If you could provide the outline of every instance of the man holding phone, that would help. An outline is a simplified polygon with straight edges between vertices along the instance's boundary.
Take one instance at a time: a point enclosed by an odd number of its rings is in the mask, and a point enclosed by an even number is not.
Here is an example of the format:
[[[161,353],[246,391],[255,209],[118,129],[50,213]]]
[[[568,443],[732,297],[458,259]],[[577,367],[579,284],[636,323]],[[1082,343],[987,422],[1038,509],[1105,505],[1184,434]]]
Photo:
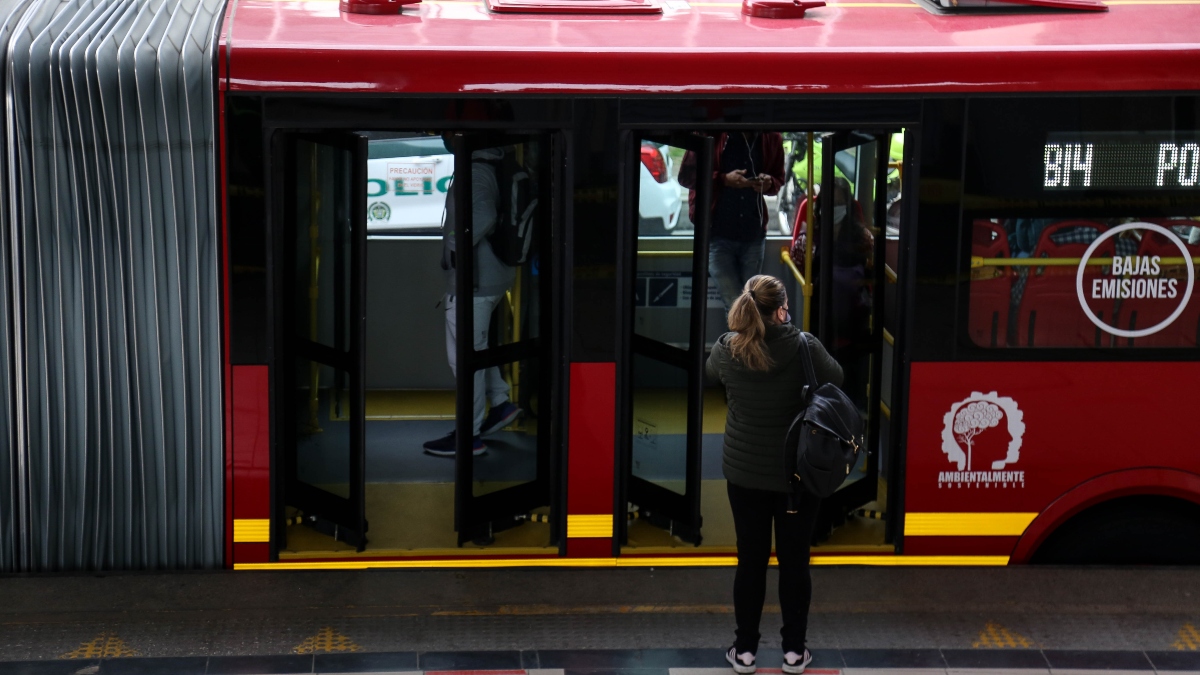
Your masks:
[[[768,217],[764,195],[776,195],[784,183],[784,156],[782,135],[774,132],[732,132],[717,135],[712,180],[712,214],[709,255],[709,273],[716,282],[727,313],[748,278],[760,274],[765,252],[765,239]],[[689,189],[689,215],[695,223],[696,156],[690,150],[684,157],[680,168],[679,183]]]

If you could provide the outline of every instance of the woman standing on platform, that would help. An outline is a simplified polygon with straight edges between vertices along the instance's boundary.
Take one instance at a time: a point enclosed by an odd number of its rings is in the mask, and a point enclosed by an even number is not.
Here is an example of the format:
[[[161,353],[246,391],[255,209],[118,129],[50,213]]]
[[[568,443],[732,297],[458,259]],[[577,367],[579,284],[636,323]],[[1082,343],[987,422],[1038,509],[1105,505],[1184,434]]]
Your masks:
[[[801,674],[812,659],[805,645],[811,590],[809,551],[819,499],[805,492],[797,512],[787,513],[788,479],[785,468],[785,439],[791,423],[800,410],[805,379],[799,329],[792,324],[784,284],[773,276],[759,275],[749,279],[732,306],[727,319],[732,330],[718,338],[705,367],[710,380],[719,381],[726,389],[728,407],[723,453],[723,469],[735,525],[738,561],[734,585],[736,640],[725,656],[736,673],[754,673],[773,529],[780,572],[779,595],[783,618],[782,639],[784,673]],[[842,369],[811,334],[806,340],[818,382],[841,385]]]

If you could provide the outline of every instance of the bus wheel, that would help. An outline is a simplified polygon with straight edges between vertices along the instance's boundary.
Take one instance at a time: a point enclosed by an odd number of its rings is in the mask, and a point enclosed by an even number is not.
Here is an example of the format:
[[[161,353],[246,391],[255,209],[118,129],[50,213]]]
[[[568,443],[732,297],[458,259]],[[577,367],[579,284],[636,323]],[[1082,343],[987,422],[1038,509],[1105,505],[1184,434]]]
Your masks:
[[[1151,564],[1156,565],[1200,565],[1200,506],[1183,500],[1156,496],[1136,496],[1116,499],[1091,508],[1077,515],[1058,528],[1039,548],[1030,561],[1034,564],[1111,565]]]

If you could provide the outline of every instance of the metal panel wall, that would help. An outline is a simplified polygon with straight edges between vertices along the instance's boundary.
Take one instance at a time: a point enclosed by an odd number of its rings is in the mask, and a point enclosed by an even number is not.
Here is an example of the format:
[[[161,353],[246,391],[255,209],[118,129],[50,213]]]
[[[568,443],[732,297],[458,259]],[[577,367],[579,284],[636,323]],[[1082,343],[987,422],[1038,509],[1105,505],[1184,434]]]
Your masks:
[[[0,41],[7,59],[2,82],[7,99],[0,269],[10,291],[0,299],[4,330],[0,330],[0,460],[0,571],[197,568],[223,564],[223,519],[219,341],[218,241],[214,143],[215,39],[225,0],[0,0]]]

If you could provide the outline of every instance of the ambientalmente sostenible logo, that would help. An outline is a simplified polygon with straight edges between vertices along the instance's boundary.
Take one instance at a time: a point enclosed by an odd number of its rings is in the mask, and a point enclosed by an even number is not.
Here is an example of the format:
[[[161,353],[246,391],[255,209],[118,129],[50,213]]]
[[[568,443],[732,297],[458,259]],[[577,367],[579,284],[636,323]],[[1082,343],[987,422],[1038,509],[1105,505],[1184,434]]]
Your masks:
[[[997,487],[1001,488],[1024,487],[1025,481],[1024,471],[1009,470],[1010,466],[1018,462],[1025,428],[1022,412],[1013,398],[1000,396],[995,391],[987,393],[972,392],[970,396],[954,404],[945,415],[941,448],[950,463],[957,465],[957,470],[939,472],[938,487]],[[985,466],[990,470],[975,470]]]

